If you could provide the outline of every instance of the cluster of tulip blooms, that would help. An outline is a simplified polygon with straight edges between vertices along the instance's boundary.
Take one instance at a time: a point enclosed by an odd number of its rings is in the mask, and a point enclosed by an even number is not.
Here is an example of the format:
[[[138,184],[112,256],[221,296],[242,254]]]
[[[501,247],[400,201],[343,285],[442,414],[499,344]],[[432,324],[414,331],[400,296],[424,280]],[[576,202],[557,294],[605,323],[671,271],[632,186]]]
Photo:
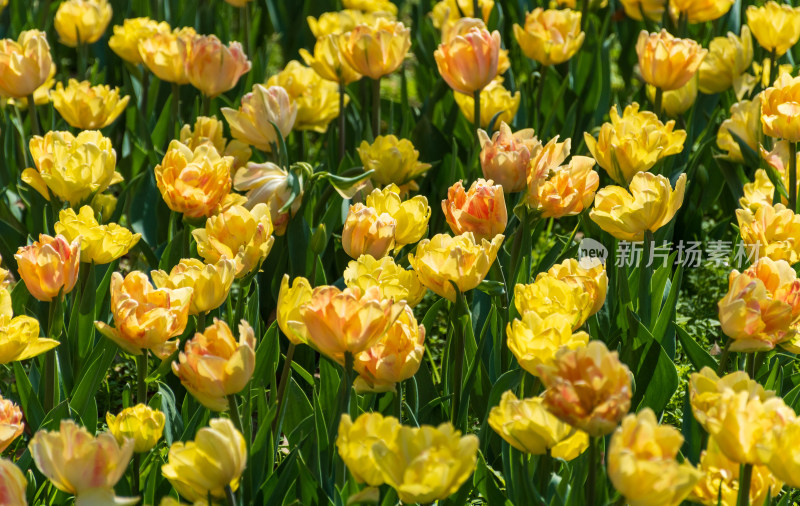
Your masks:
[[[531,10],[492,0],[409,1],[361,0],[300,2],[312,43],[284,63],[293,2],[226,0],[199,9],[171,0],[141,2],[0,0],[0,37],[0,73],[0,133],[5,151],[0,166],[0,254],[0,377],[0,506],[145,504],[150,506],[284,504],[529,504],[736,505],[791,504],[800,488],[800,387],[796,357],[800,346],[800,211],[797,144],[800,140],[800,77],[795,77],[800,10],[787,3],[722,0],[556,0]],[[683,267],[651,265],[655,244],[694,235],[748,245],[748,266],[726,261],[727,292],[717,304],[715,335],[698,336],[687,331],[693,308],[680,305]],[[596,239],[613,251],[618,240],[642,243],[642,257],[627,267],[611,258],[577,257],[581,236]],[[197,32],[210,27],[231,43]]]

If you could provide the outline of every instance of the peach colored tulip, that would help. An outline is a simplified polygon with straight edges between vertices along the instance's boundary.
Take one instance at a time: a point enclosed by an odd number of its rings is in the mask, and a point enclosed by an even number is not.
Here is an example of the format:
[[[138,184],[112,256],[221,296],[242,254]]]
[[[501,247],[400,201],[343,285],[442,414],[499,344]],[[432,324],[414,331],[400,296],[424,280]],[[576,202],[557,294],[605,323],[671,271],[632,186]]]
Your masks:
[[[28,290],[36,299],[43,301],[49,301],[56,297],[70,292],[75,287],[79,272],[81,240],[79,236],[70,243],[60,234],[53,237],[40,233],[39,240],[28,246],[20,247],[15,255],[18,266],[18,271]]]
[[[454,36],[446,43],[440,44],[434,55],[439,72],[448,85],[455,91],[466,94],[472,94],[483,89],[487,85],[496,77],[498,70],[498,59],[501,42],[499,32],[495,31],[491,33],[484,29],[473,27],[463,35]]]
[[[479,179],[472,184],[466,193],[460,180],[448,189],[448,198],[442,201],[442,209],[448,223],[455,236],[471,231],[477,241],[484,239],[489,240],[504,232],[508,221],[506,205],[502,187],[489,180]]]

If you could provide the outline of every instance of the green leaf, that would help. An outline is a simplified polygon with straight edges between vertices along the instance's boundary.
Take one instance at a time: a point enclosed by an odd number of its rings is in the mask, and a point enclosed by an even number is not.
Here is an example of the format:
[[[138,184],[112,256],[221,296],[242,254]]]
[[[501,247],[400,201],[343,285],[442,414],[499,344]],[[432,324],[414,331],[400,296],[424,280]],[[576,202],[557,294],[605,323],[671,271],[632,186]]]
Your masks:
[[[682,347],[693,367],[696,371],[700,371],[704,367],[709,367],[716,370],[718,364],[682,327],[676,326],[676,333]]]

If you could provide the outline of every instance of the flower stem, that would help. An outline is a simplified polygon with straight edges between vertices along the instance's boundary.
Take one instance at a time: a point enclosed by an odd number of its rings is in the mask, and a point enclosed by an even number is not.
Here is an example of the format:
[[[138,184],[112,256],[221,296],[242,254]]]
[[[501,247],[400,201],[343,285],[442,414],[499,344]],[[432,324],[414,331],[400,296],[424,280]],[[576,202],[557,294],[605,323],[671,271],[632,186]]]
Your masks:
[[[651,312],[650,289],[650,280],[652,268],[650,264],[650,252],[654,245],[653,231],[647,230],[644,234],[644,240],[641,259],[640,258],[639,281],[639,316],[643,324],[648,328],[650,327]]]
[[[464,357],[465,352],[463,330],[460,320],[461,313],[459,301],[461,294],[456,291],[456,302],[452,304],[451,322],[453,326],[453,340],[450,347],[454,349],[455,357],[452,380],[453,388],[453,392],[451,416],[451,422],[457,427],[459,427],[461,405],[460,405],[462,390],[462,377]]]
[[[57,373],[56,354],[55,350],[49,350],[45,356],[45,396],[44,403],[45,413],[49,413],[55,406],[57,387]],[[57,317],[59,313],[62,295],[60,293],[57,297],[49,303],[48,337],[60,341],[61,331],[62,325],[56,322]]]
[[[372,124],[373,136],[376,137],[380,135],[380,78],[372,80]]]
[[[278,430],[280,421],[282,417],[282,413],[283,403],[286,391],[287,384],[289,380],[291,371],[291,366],[296,345],[294,343],[290,343],[287,351],[278,386],[277,397],[277,407],[276,416],[273,420],[273,431]]]
[[[345,86],[343,82],[339,82],[339,105],[338,128],[339,140],[338,138],[339,158],[339,162],[344,158],[346,146],[346,131],[345,102]]]
[[[227,501],[228,506],[235,506],[237,505],[235,496],[233,491],[230,485],[229,484],[225,486],[226,503]]]
[[[202,116],[206,116],[206,117],[210,116],[210,112],[211,98],[206,95],[205,93],[201,94],[201,98]]]
[[[136,356],[137,372],[137,403],[147,404],[147,390],[146,379],[148,372],[148,349],[143,349],[141,355]]]
[[[40,130],[39,123],[35,101],[33,93],[27,98],[28,104],[28,110],[30,119],[32,135],[40,135]]]
[[[737,506],[749,506],[750,502],[750,490],[752,475],[753,465],[748,463],[743,465],[743,468],[740,474],[739,487],[739,493],[737,502]]]
[[[656,87],[654,102],[654,111],[657,116],[661,117],[663,98],[663,91],[660,87]]]
[[[180,85],[177,83],[172,83],[172,96],[170,120],[170,126],[168,130],[168,137],[167,135],[168,143],[175,137],[175,128],[179,120],[180,102]]]
[[[796,214],[798,212],[797,201],[797,143],[789,141],[789,208],[793,210]]]
[[[234,394],[229,394],[227,398],[229,406],[229,410],[231,419],[234,425],[240,433],[243,433],[241,419],[240,420],[238,405]]]
[[[540,76],[537,85],[535,117],[534,118],[537,131],[541,136],[541,131],[544,127],[545,118],[544,117],[542,105],[546,79],[549,69],[549,65],[543,65],[540,70]]]
[[[552,457],[549,448],[546,453],[540,456],[539,467],[537,471],[539,475],[539,490],[543,498],[546,498],[547,494],[547,490],[550,480],[552,469]]]
[[[402,419],[403,387],[403,382],[398,382],[395,386],[395,390],[393,402],[394,412],[395,417],[402,423]]]
[[[474,104],[474,115],[473,119],[474,127],[475,132],[481,128],[481,100],[480,96],[481,90],[477,90],[473,92]]]
[[[197,314],[197,322],[195,331],[200,333],[204,332],[204,331],[206,327],[206,313],[202,312],[201,312]]]
[[[596,483],[598,447],[600,438],[598,437],[590,436],[588,457],[589,461],[588,466],[589,464],[586,486],[586,505],[593,506],[599,503],[596,499]]]

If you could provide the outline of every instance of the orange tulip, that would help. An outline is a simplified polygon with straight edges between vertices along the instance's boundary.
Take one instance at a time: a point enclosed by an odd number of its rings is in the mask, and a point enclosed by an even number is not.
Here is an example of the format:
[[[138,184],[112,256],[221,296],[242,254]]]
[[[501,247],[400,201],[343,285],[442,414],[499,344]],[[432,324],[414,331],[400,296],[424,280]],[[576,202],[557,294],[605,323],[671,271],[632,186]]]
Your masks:
[[[241,76],[250,70],[251,64],[243,50],[241,44],[235,41],[226,46],[214,35],[204,36],[197,35],[185,47],[187,54],[185,66],[187,77],[190,83],[208,97],[213,98],[234,87]]]
[[[542,147],[541,143],[534,134],[533,129],[525,129],[512,133],[506,122],[501,121],[498,131],[490,138],[487,132],[483,130],[478,130],[478,137],[482,147],[480,154],[480,160],[483,174],[486,179],[491,179],[503,187],[503,191],[507,193],[514,193],[522,191],[526,188],[527,169],[532,158],[536,156]]]
[[[36,299],[43,301],[50,301],[57,296],[69,293],[75,286],[78,276],[80,260],[80,250],[81,240],[80,236],[70,243],[60,234],[53,237],[40,233],[39,240],[28,246],[20,247],[15,255],[18,266],[18,271],[28,290]]]
[[[484,239],[491,240],[498,234],[502,234],[505,230],[507,223],[507,211],[504,197],[503,188],[499,185],[494,185],[492,180],[479,179],[472,184],[466,193],[460,180],[448,189],[448,198],[442,201],[442,208],[448,224],[455,235],[460,235],[466,232],[472,232],[477,241]]]
[[[499,32],[495,31],[490,34],[486,29],[473,27],[463,35],[457,35],[445,43],[440,44],[434,55],[439,72],[450,87],[455,91],[466,94],[472,94],[483,89],[487,85],[496,77],[498,70],[498,59],[501,42]]]

